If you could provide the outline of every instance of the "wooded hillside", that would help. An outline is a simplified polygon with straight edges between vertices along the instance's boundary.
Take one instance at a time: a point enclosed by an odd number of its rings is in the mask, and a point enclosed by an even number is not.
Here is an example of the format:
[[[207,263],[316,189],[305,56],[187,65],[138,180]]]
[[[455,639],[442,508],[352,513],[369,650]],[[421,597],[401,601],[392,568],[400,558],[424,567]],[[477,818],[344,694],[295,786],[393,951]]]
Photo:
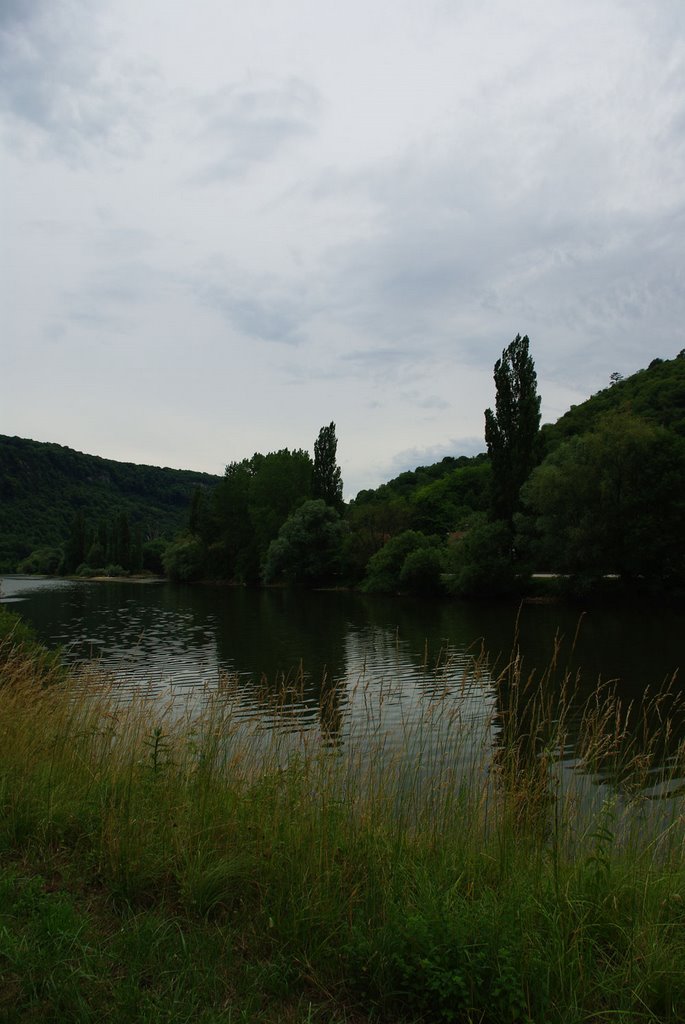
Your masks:
[[[221,478],[204,473],[123,463],[81,453],[60,445],[0,435],[0,571],[13,571],[19,562],[40,547],[60,547],[69,537],[75,514],[81,511],[85,519],[94,523],[122,513],[127,516],[132,528],[140,527],[144,540],[162,536],[171,537],[186,525],[192,493],[198,487],[212,489]]]

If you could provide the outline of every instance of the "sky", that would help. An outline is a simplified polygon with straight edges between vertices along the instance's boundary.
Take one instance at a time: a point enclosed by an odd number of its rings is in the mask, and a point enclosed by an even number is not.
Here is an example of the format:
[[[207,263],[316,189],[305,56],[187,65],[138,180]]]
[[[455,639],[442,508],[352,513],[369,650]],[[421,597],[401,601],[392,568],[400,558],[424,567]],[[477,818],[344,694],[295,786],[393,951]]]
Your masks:
[[[529,335],[545,422],[609,384],[610,373],[629,374],[685,348],[685,4],[680,0],[254,0],[0,0],[0,433],[50,441],[111,459],[220,473],[229,462],[286,447],[312,449],[320,428],[334,420],[346,496],[443,457],[484,451],[484,408],[494,405],[493,363],[518,333]]]

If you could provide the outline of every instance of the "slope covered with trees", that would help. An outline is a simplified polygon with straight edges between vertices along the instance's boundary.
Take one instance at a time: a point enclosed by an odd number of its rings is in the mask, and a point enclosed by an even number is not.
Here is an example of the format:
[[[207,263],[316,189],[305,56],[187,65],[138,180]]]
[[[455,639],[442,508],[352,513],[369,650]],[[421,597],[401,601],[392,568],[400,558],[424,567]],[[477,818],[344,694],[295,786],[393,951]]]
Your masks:
[[[672,360],[654,359],[649,367],[625,379],[613,373],[611,385],[562,416],[557,423],[539,427],[540,398],[528,338],[517,336],[494,366],[495,405],[484,413],[488,453],[469,460],[449,460],[405,474],[373,492],[362,492],[347,512],[351,532],[348,545],[355,555],[347,567],[366,590],[417,590],[488,596],[525,591],[534,570],[560,574],[558,589],[573,593],[589,593],[611,575],[653,592],[685,590],[685,538],[681,529],[685,516],[685,350]]]
[[[0,567],[10,569],[27,556],[34,569],[75,571],[81,563],[115,562],[125,568],[162,568],[175,580],[210,578],[252,584],[281,582],[299,586],[346,585],[369,591],[493,596],[525,590],[535,570],[560,574],[570,592],[586,592],[611,575],[654,591],[685,591],[685,350],[672,360],[654,359],[647,368],[625,379],[614,373],[610,385],[551,424],[539,428],[540,397],[528,337],[517,336],[494,365],[495,405],[484,413],[487,451],[474,457],[448,457],[433,465],[418,467],[344,504],[334,422],[321,428],[310,452],[285,448],[228,464],[224,477],[122,464],[16,438],[0,438]]]
[[[112,542],[112,532],[125,524],[133,539],[138,532],[144,543],[159,538],[171,538],[186,524],[192,492],[199,487],[210,492],[221,479],[210,474],[118,462],[77,452],[67,447],[0,435],[0,571],[12,571],[35,552],[52,553],[52,562],[36,567],[55,570],[55,553],[63,552],[78,532],[80,520],[91,536],[82,538],[92,546],[99,533],[105,547]]]
[[[537,568],[568,574],[574,586],[589,589],[608,573],[659,591],[685,589],[685,537],[681,526],[685,520],[685,349],[673,360],[654,359],[647,368],[625,379],[613,374],[613,383],[541,431],[541,449],[546,455],[520,490],[521,511],[517,523],[519,548],[523,557]]]
[[[653,425],[670,431],[685,438],[685,348],[675,358],[668,360],[656,358],[647,367],[626,378],[617,373],[612,375],[612,383],[582,403],[574,406],[555,423],[543,426],[541,430],[541,440],[544,450],[547,454],[564,441],[592,430],[599,419],[609,413],[620,412],[629,413]]]

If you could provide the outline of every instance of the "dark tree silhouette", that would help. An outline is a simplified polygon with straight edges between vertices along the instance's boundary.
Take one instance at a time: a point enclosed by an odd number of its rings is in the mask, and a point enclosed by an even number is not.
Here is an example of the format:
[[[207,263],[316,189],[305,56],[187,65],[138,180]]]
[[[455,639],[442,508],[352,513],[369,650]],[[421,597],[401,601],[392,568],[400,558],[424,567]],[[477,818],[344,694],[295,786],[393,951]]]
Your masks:
[[[536,443],[540,422],[540,398],[537,393],[537,379],[533,360],[529,353],[529,337],[517,335],[513,342],[505,349],[493,368],[496,388],[495,412],[488,408],[485,413],[485,436],[492,467],[492,517],[511,523],[518,504],[519,491],[534,467]]]
[[[337,440],[335,432],[335,423],[331,422],[328,427],[322,427],[314,446],[314,462],[312,492],[314,498],[322,499],[329,505],[340,510],[343,504],[343,486],[340,467],[336,463],[337,445]]]

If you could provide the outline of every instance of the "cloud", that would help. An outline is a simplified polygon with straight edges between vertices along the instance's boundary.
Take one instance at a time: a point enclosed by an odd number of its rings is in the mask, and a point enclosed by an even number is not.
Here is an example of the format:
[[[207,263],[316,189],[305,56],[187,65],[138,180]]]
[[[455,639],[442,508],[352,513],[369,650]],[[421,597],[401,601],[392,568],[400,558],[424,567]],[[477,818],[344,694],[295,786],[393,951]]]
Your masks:
[[[289,289],[286,283],[274,275],[264,274],[252,274],[238,264],[220,259],[215,259],[206,263],[188,277],[187,288],[200,303],[214,310],[240,333],[252,339],[287,345],[296,345],[301,341],[306,304],[304,293]]]
[[[681,135],[674,129],[665,138],[659,129],[661,161],[631,185],[615,171],[615,153],[590,129],[564,142],[564,125],[550,129],[544,121],[529,139],[545,174],[532,168],[528,185],[515,169],[516,185],[512,191],[502,187],[500,160],[516,166],[517,154],[507,161],[507,146],[500,153],[475,129],[428,163],[420,154],[408,154],[356,175],[349,188],[366,190],[375,207],[374,230],[329,252],[329,269],[336,316],[357,330],[369,332],[389,345],[424,343],[434,357],[452,350],[464,361],[481,365],[518,332],[529,333],[552,373],[575,353],[592,373],[604,363],[607,347],[620,337],[637,358],[645,337],[630,339],[631,328],[651,329],[664,342],[685,313],[682,185],[670,194],[675,165],[685,178]],[[639,145],[656,146],[655,138],[643,137]],[[624,199],[617,203],[617,180]]]
[[[223,88],[215,93],[197,98],[194,103],[196,117],[200,123],[196,138],[204,155],[203,168],[195,177],[195,182],[204,184],[221,179],[241,177],[254,166],[274,160],[290,144],[315,135],[321,104],[317,90],[300,79],[292,77],[281,81],[251,76],[247,80]]]
[[[346,437],[346,477],[373,483],[422,461],[482,448],[483,409],[493,402],[492,363],[518,332],[530,335],[546,417],[555,416],[607,383],[611,371],[626,373],[682,349],[685,295],[685,8],[680,0],[649,5],[637,0],[535,0],[516,6],[507,0],[351,3],[334,11],[312,0],[246,5],[235,11],[221,0],[203,0],[195,6],[132,0],[4,0],[0,5],[0,136],[7,206],[3,227],[11,260],[1,283],[14,369],[4,377],[3,410],[12,433],[36,413],[18,398],[29,375],[45,380],[42,402],[52,401],[55,377],[124,394],[138,381],[149,419],[164,418],[165,462],[175,445],[221,466],[230,437],[238,455],[263,445],[302,443],[333,417]],[[102,436],[113,436],[122,426],[100,402]],[[83,414],[83,443],[89,445],[94,426]],[[62,413],[58,403],[48,412],[57,427]],[[137,457],[128,433],[126,459]]]
[[[391,459],[386,468],[387,479],[393,478],[403,472],[415,469],[420,466],[427,466],[440,461],[446,457],[463,456],[472,456],[485,451],[485,445],[482,437],[461,437],[451,439],[445,442],[430,446],[409,448],[399,452]]]
[[[404,348],[383,346],[378,348],[358,349],[340,354],[336,368],[336,372],[344,371],[350,372],[352,376],[360,376],[366,379],[382,377],[385,381],[397,379],[405,374],[408,366],[418,361],[421,357],[420,349],[410,350]]]
[[[55,3],[14,1],[4,5],[0,25],[0,105],[11,117],[9,129],[17,143],[23,147],[47,146],[71,164],[79,164],[93,157],[100,148],[119,157],[138,152],[147,134],[147,107],[152,86],[149,72],[131,62],[120,64],[110,59],[104,34],[97,22],[92,4],[69,0]]]

